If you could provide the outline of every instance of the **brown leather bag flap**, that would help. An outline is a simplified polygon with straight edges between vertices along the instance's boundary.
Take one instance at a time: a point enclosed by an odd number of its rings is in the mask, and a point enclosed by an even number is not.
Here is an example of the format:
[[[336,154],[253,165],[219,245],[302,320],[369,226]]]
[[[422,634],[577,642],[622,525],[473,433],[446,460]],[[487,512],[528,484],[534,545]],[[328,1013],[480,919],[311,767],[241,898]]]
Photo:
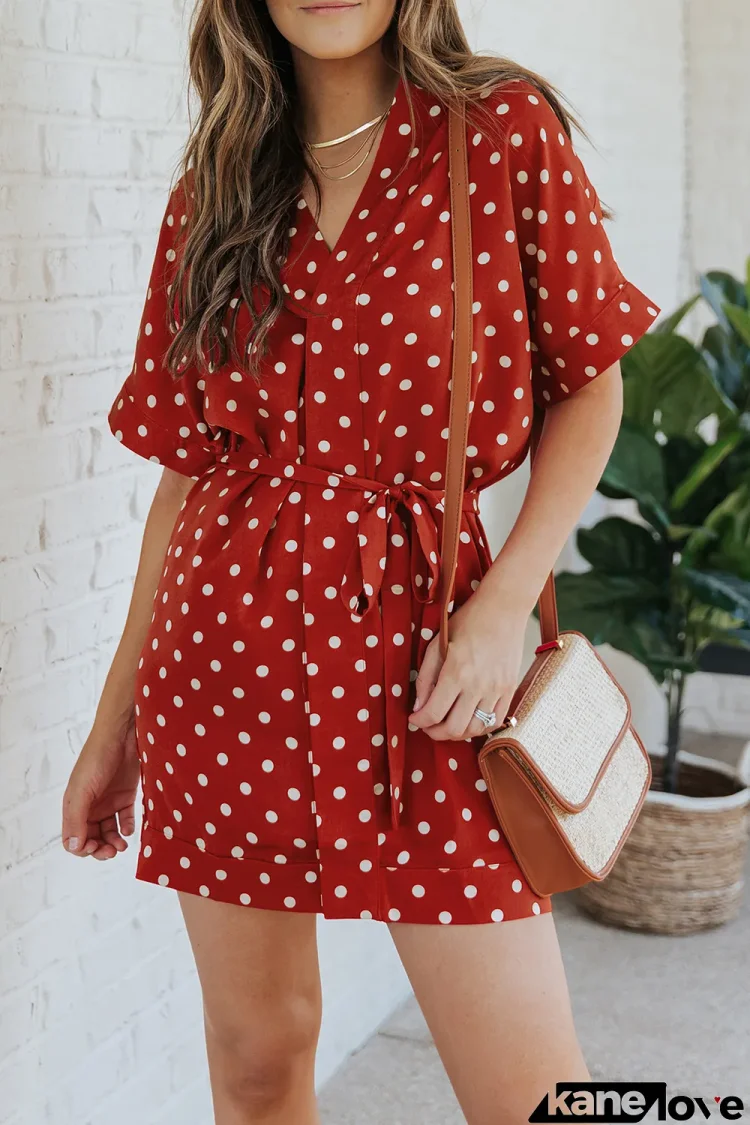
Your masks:
[[[540,652],[514,694],[504,726],[487,736],[483,751],[510,755],[520,763],[542,793],[561,809],[570,812],[580,812],[589,804],[614,753],[631,724],[631,710],[629,700],[595,649],[582,634],[571,631],[560,633],[561,647]]]

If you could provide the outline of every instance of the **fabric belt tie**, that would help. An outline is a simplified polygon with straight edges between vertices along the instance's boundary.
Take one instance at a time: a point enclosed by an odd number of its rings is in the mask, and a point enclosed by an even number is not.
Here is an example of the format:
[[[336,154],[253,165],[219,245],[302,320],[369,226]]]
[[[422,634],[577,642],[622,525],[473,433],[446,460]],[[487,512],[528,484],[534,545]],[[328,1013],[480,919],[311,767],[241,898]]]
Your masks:
[[[410,709],[408,698],[411,668],[412,600],[423,603],[439,601],[440,545],[437,514],[444,511],[444,493],[412,481],[395,484],[334,472],[297,462],[239,453],[238,435],[232,435],[227,452],[216,460],[234,470],[271,478],[278,486],[283,482],[304,483],[324,490],[341,488],[363,493],[365,502],[357,524],[353,524],[353,541],[339,586],[341,600],[356,622],[380,605],[383,637],[386,759],[389,785],[391,826],[398,827],[403,806],[406,736]],[[477,492],[464,493],[463,511],[478,512]]]

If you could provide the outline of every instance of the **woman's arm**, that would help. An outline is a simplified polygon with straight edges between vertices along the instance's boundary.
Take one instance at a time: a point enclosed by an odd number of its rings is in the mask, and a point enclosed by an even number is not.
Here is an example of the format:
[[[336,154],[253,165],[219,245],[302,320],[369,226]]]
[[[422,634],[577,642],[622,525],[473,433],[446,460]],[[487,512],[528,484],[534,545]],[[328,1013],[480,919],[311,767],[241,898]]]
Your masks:
[[[123,836],[134,832],[134,803],[139,777],[139,769],[134,736],[134,688],[137,665],[153,612],[153,601],[164,564],[167,547],[176,519],[194,480],[165,468],[153,499],[145,525],[138,567],[125,626],[102,691],[91,732],[77,760],[64,796],[62,837],[65,848],[77,855],[108,859],[127,846]]]
[[[145,525],[138,566],[124,629],[103,688],[96,714],[94,725],[110,731],[129,717],[133,706],[133,696],[136,667],[153,612],[153,601],[164,564],[165,554],[177,516],[194,481],[165,467],[153,498]]]
[[[480,587],[487,611],[495,603],[500,606],[511,597],[520,601],[522,608],[531,613],[545,581],[597,486],[616,440],[622,415],[622,382],[618,363],[569,399],[547,409],[543,431],[522,509],[505,543]]]
[[[472,597],[451,616],[449,653],[442,668],[437,636],[427,648],[416,684],[416,703],[409,721],[437,740],[462,739],[483,733],[482,724],[472,715],[475,708],[496,712],[499,722],[504,717],[519,678],[526,624],[548,575],[597,486],[616,439],[622,414],[622,382],[618,363],[568,399],[546,409],[545,424],[522,508],[507,540]]]

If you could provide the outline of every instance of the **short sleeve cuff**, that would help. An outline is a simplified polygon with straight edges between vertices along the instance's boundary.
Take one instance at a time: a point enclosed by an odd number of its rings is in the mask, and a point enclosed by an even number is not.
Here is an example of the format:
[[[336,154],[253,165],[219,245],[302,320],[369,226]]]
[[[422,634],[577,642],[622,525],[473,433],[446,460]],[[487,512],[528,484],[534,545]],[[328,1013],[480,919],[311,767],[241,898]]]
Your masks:
[[[537,356],[538,375],[534,395],[538,405],[544,407],[562,401],[618,362],[652,326],[661,309],[630,282],[624,281],[613,295],[605,301],[601,310],[589,325],[582,329],[571,329],[571,341],[553,355]]]
[[[215,463],[215,451],[209,446],[203,446],[193,440],[184,440],[167,430],[151,417],[136,406],[127,388],[123,388],[110,409],[107,419],[109,428],[116,439],[137,455],[186,476],[199,476]]]

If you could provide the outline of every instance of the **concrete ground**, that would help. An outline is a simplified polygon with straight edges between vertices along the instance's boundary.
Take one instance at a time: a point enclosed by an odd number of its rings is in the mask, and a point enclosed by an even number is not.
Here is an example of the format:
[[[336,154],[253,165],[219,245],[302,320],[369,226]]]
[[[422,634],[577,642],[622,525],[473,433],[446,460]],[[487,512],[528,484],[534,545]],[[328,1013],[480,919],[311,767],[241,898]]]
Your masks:
[[[687,937],[674,938],[627,932],[599,925],[578,909],[573,894],[556,897],[554,911],[569,982],[579,1035],[593,1078],[666,1081],[670,1094],[700,1095],[713,1105],[714,1096],[739,1095],[747,1107],[742,1119],[750,1121],[750,893],[740,917],[724,927]],[[362,1049],[355,1053],[321,1092],[321,1114],[325,1125],[462,1125],[463,1119],[416,1002],[409,1000]]]

